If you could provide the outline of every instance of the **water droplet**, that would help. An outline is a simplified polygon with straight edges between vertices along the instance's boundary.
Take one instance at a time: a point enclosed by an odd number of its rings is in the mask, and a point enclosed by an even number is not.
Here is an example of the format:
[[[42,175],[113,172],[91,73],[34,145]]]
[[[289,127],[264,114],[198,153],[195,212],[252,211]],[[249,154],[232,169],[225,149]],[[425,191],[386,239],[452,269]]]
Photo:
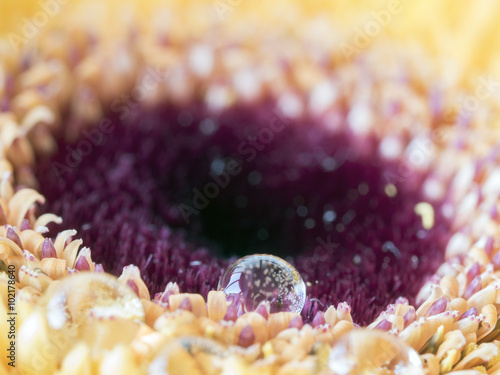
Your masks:
[[[374,373],[389,373],[409,375],[415,375],[423,373],[422,363],[416,351],[396,336],[383,332],[364,329],[356,329],[341,337],[334,343],[329,356],[329,367],[336,375],[350,375]]]
[[[275,256],[264,254],[256,254],[241,258],[226,269],[219,281],[218,289],[223,291],[227,296],[234,295],[240,296],[243,300],[243,304],[246,311],[254,311],[262,301],[269,301],[272,313],[279,312],[301,312],[305,303],[306,288],[302,277],[294,267],[284,260]]]

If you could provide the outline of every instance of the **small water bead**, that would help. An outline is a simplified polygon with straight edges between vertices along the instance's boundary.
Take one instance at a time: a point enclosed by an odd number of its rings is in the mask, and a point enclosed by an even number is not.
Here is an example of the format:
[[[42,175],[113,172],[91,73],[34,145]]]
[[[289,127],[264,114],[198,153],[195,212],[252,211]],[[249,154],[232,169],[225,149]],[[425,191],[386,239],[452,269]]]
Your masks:
[[[260,303],[266,301],[270,303],[271,313],[280,312],[293,312],[300,313],[305,305],[306,288],[305,284],[300,274],[294,267],[284,260],[275,256],[264,254],[256,254],[243,257],[228,267],[220,278],[218,289],[223,291],[228,296],[239,296],[243,301],[244,308],[247,312],[256,310]]]
[[[424,375],[422,363],[417,352],[396,336],[391,335],[387,333],[375,330],[359,329],[354,329],[347,334],[341,337],[334,343],[329,356],[329,367],[335,375],[362,375],[366,374],[403,375]]]

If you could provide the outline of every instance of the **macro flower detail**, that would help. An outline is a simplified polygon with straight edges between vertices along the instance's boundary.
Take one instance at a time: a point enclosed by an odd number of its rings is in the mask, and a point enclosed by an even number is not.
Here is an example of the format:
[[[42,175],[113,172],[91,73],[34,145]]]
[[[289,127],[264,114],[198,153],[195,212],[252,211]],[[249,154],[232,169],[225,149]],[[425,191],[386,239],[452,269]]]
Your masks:
[[[269,3],[193,0],[158,2],[47,1],[22,0],[0,3],[0,354],[0,374],[207,374],[326,375],[364,372],[387,374],[500,374],[500,244],[499,219],[500,174],[498,82],[498,3],[463,0],[437,2],[308,2],[277,0]]]
[[[395,336],[388,335],[384,335],[377,331],[370,331],[354,330],[334,343],[331,351],[329,355],[329,366],[335,375],[360,375],[370,373],[390,373],[398,375],[418,375],[423,373],[423,368],[422,363],[416,351]]]
[[[244,311],[256,311],[261,303],[266,302],[269,304],[270,312],[274,313],[282,311],[301,313],[305,302],[306,288],[305,284],[297,270],[291,265],[285,261],[277,257],[264,254],[248,255],[227,267],[219,281],[218,289],[223,291],[228,296],[237,296],[242,299],[241,303]]]

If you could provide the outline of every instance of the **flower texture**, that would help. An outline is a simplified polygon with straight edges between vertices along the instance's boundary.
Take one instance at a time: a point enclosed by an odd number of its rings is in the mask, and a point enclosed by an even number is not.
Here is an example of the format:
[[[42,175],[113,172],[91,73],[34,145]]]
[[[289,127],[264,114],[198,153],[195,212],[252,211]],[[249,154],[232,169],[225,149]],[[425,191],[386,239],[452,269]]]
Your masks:
[[[21,26],[6,21],[0,43],[0,281],[0,350],[14,355],[0,357],[0,374],[217,374],[371,374],[500,374],[498,307],[500,303],[499,165],[498,90],[494,53],[486,44],[500,39],[494,29],[497,4],[464,2],[459,5],[356,2],[351,5],[276,1],[271,4],[196,0],[166,4],[151,2],[114,5],[92,1],[69,3],[57,0],[37,5],[26,0],[17,11],[2,4],[11,21],[24,9],[26,13]],[[281,257],[280,269],[266,267],[263,282],[252,267],[252,290],[233,295],[217,285],[226,268],[244,256],[259,253]],[[305,285],[304,307],[295,312],[269,301],[248,302],[249,295],[265,285],[282,294],[285,278]],[[14,349],[5,331],[16,335]],[[11,328],[8,312],[18,313]]]

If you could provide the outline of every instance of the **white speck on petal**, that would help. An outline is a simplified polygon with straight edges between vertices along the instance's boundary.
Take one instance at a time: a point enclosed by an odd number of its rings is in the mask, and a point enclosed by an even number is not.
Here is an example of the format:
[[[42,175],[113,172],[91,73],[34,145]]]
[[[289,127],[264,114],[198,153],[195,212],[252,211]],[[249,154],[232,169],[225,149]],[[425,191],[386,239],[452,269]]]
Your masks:
[[[348,116],[348,122],[350,127],[356,134],[361,135],[368,133],[372,126],[373,120],[373,114],[371,110],[368,105],[362,104],[355,104],[351,109]]]
[[[310,109],[313,113],[318,114],[325,111],[333,104],[336,99],[338,95],[337,89],[332,82],[324,81],[314,87],[312,91],[309,99],[309,103]]]
[[[207,77],[212,72],[214,60],[214,54],[213,50],[210,46],[206,45],[199,44],[192,47],[189,53],[189,65],[192,71],[197,75],[203,77]]]
[[[401,141],[397,137],[393,136],[385,136],[380,143],[379,148],[380,154],[385,158],[392,160],[400,157],[403,151],[403,146]]]
[[[65,309],[66,303],[66,298],[63,293],[59,293],[54,295],[51,299],[47,305],[47,319],[50,326],[55,329],[61,329],[67,321],[67,313]]]

